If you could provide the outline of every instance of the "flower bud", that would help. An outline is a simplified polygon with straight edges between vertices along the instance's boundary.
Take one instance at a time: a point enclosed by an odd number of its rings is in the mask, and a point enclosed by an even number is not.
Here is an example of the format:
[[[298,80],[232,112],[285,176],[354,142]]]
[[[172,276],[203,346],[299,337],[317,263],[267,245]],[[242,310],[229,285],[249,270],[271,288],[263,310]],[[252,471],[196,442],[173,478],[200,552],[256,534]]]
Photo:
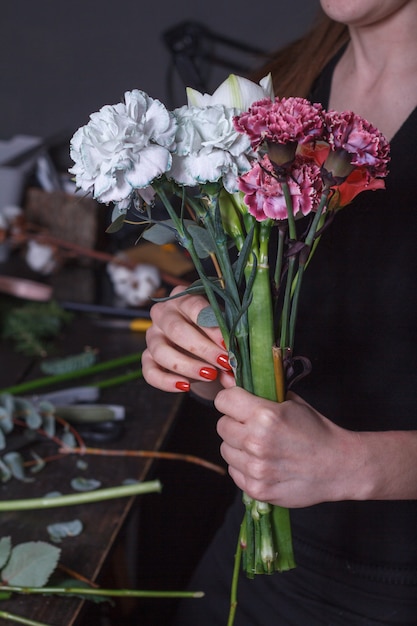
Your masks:
[[[355,167],[351,162],[351,156],[345,149],[337,149],[330,151],[323,165],[324,180],[331,185],[339,185],[344,181],[355,168]]]

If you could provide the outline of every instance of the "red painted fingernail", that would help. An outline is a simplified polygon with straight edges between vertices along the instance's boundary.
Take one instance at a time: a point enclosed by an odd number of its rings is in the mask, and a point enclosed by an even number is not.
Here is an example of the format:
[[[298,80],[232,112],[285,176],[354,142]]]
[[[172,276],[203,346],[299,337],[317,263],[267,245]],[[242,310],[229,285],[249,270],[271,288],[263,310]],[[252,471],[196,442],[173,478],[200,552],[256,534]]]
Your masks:
[[[223,346],[226,351],[227,349],[227,348],[224,340],[222,338],[221,343],[222,347]]]
[[[188,382],[183,381],[179,381],[175,383],[175,387],[179,390],[182,391],[189,391],[190,389],[190,383]]]
[[[215,380],[217,377],[217,370],[213,368],[209,367],[204,367],[200,369],[199,374],[202,378],[204,378],[208,380]]]
[[[228,371],[232,370],[229,362],[228,356],[223,354],[220,354],[217,358],[216,360],[219,365]]]

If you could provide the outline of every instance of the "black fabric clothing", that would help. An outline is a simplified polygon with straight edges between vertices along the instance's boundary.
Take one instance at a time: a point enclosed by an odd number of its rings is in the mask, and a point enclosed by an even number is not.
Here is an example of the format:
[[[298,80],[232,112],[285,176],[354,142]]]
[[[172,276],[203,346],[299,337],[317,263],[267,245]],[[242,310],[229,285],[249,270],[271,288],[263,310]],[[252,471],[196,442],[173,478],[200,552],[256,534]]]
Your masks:
[[[351,430],[417,430],[417,200],[414,186],[417,168],[417,108],[392,139],[390,172],[386,180],[386,190],[363,193],[349,206],[340,211],[321,241],[304,279],[294,354],[310,357],[313,371],[293,389],[335,423]],[[344,626],[417,625],[417,501],[373,502],[350,501],[321,504],[291,511],[297,569],[290,572],[248,580],[243,574],[239,584],[239,603],[235,626]],[[234,554],[243,507],[238,497],[191,584],[191,588],[206,590],[206,599],[184,604],[177,622],[179,626],[203,625],[220,626],[226,623]],[[311,98],[327,106],[335,60],[324,70]]]

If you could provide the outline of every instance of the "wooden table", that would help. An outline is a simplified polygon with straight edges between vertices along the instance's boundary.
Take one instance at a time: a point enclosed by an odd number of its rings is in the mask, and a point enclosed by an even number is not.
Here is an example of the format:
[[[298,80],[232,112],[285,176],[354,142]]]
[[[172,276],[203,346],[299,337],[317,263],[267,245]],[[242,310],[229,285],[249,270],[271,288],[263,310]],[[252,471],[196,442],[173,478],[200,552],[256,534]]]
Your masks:
[[[137,498],[125,498],[98,503],[55,509],[1,514],[1,536],[10,536],[13,545],[26,541],[37,540],[49,541],[46,526],[53,522],[80,519],[85,528],[78,537],[64,539],[60,545],[62,551],[60,563],[93,581],[97,579],[129,513],[137,502]],[[106,448],[160,450],[182,402],[182,394],[166,394],[153,389],[142,378],[121,385],[102,390],[100,402],[123,404],[126,408],[126,418],[123,434],[118,441],[104,444]],[[74,493],[69,484],[72,477],[81,476],[99,479],[103,487],[117,485],[129,478],[144,480],[149,476],[152,460],[126,457],[84,456],[88,466],[84,471],[78,467],[79,457],[71,455],[50,463],[38,474],[33,482],[25,483],[14,479],[0,486],[1,500],[41,496],[56,489],[63,493]],[[99,362],[140,351],[144,348],[144,334],[125,331],[104,330],[96,325],[93,320],[77,315],[69,325],[58,343],[60,354],[78,354],[86,345],[99,349]],[[70,626],[80,623],[82,600],[51,597],[17,596],[0,604],[2,610],[54,626]],[[10,344],[2,342],[0,356],[1,364],[0,385],[3,389],[21,378],[37,378],[40,374],[38,364],[28,370],[29,359],[16,353]],[[94,383],[94,379],[85,379],[65,384],[65,386]],[[110,371],[99,375],[101,379],[111,375]],[[55,447],[48,442],[49,453]]]

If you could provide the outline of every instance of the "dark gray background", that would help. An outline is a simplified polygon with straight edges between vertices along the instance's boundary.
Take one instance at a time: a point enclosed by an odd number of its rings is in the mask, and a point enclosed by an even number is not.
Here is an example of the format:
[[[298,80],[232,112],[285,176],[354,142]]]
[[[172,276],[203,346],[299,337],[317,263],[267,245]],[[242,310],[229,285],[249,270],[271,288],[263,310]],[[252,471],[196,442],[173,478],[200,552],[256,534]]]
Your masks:
[[[120,100],[126,90],[138,88],[163,101],[171,108],[184,104],[184,91],[178,74],[170,72],[171,56],[162,39],[162,33],[184,21],[194,21],[202,24],[211,31],[269,51],[298,36],[309,26],[317,11],[318,0],[259,0],[249,3],[238,0],[214,0],[203,2],[188,0],[163,1],[101,0],[17,0],[3,3],[0,18],[0,139],[8,139],[18,133],[46,137],[59,133],[71,132],[88,121],[88,115],[105,104],[112,104]],[[217,68],[207,81],[213,88],[228,74],[229,70]],[[225,50],[216,44],[216,51],[224,55]],[[168,75],[172,90],[168,89]]]

